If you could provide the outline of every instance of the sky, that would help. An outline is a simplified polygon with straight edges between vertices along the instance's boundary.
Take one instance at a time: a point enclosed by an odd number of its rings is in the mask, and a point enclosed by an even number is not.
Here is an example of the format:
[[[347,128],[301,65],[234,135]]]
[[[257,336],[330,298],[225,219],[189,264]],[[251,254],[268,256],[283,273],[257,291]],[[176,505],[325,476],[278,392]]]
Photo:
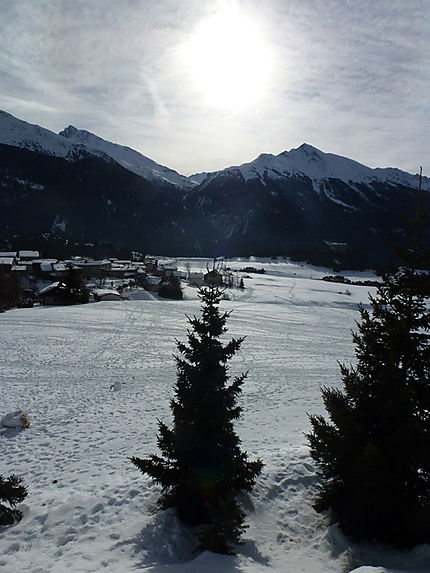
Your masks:
[[[430,0],[214,0],[0,0],[0,109],[57,132],[69,124],[90,131],[110,141],[129,146],[160,163],[187,175],[197,172],[215,170],[253,160],[261,153],[277,153],[308,143],[323,151],[346,156],[372,167],[396,167],[414,173],[423,165],[425,175],[430,175]]]

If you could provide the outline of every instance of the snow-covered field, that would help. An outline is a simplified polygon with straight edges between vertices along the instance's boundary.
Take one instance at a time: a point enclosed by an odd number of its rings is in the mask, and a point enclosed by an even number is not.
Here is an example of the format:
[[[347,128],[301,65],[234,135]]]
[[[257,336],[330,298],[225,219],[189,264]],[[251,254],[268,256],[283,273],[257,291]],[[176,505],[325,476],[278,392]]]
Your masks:
[[[309,430],[307,414],[323,412],[319,387],[340,384],[338,361],[353,361],[354,353],[350,331],[358,317],[357,302],[367,302],[368,288],[319,281],[327,270],[275,261],[236,261],[227,263],[234,269],[251,264],[267,272],[245,280],[246,290],[230,289],[230,300],[222,302],[223,309],[234,309],[229,321],[229,335],[247,335],[241,350],[232,362],[232,374],[250,370],[241,400],[244,409],[237,430],[251,458],[261,457],[266,465],[252,495],[244,500],[250,526],[236,558],[210,554],[191,555],[192,540],[169,512],[154,512],[158,489],[129,462],[128,457],[156,452],[157,418],[170,421],[169,401],[175,379],[175,338],[185,340],[187,324],[185,314],[198,314],[199,306],[195,288],[185,287],[185,301],[168,301],[136,293],[135,300],[99,303],[70,307],[43,307],[13,310],[0,315],[0,415],[21,408],[29,413],[33,421],[29,430],[0,430],[0,474],[16,473],[24,477],[30,493],[21,507],[25,516],[17,526],[0,529],[0,571],[7,573],[149,572],[156,573],[345,573],[352,570],[359,572],[422,573],[430,571],[430,547],[423,546],[407,552],[349,542],[329,520],[310,507],[316,484],[315,467],[308,453],[304,433]],[[207,260],[191,261],[193,271],[205,267]],[[120,382],[121,391],[110,389]]]

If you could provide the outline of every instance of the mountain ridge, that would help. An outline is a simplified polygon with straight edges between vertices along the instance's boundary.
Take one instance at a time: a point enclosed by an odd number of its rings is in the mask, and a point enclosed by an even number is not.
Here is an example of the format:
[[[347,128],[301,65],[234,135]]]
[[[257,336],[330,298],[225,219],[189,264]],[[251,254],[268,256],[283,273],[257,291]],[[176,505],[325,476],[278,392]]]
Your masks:
[[[337,154],[324,152],[308,143],[303,143],[299,147],[283,151],[276,155],[269,153],[261,153],[253,160],[237,165],[233,165],[211,172],[200,172],[186,176],[153,160],[130,147],[111,142],[91,132],[69,125],[57,134],[47,129],[17,118],[7,112],[0,110],[0,143],[17,146],[58,156],[69,158],[84,152],[103,158],[109,157],[127,169],[153,182],[188,189],[193,189],[221,175],[240,174],[245,180],[256,179],[263,181],[268,178],[276,179],[293,176],[305,176],[315,181],[323,179],[338,179],[346,183],[381,182],[412,187],[417,187],[417,175],[393,167],[371,168],[354,160]],[[430,190],[430,178],[422,177],[422,186],[423,190]]]
[[[282,255],[319,264],[359,268],[393,260],[390,243],[404,243],[409,233],[407,219],[414,220],[418,177],[394,168],[371,168],[347,158],[323,152],[309,144],[275,155],[264,153],[251,162],[210,173],[195,174],[192,186],[183,185],[183,176],[158,164],[129,148],[108,142],[91,133],[70,126],[60,135],[17,119],[4,112],[0,116],[0,241],[6,250],[13,244],[26,249],[25,236],[60,235],[64,241],[109,242],[124,248],[169,255],[208,256]],[[430,211],[430,179],[423,178],[422,208]],[[145,178],[136,169],[153,169]],[[173,174],[180,182],[165,179]],[[429,230],[425,239],[430,246]]]
[[[104,152],[125,168],[153,182],[157,182],[168,185],[178,186],[187,189],[194,187],[195,185],[190,179],[174,170],[160,164],[130,147],[114,143],[106,140],[86,130],[82,130],[70,125],[57,134],[72,142],[83,145],[88,148]]]

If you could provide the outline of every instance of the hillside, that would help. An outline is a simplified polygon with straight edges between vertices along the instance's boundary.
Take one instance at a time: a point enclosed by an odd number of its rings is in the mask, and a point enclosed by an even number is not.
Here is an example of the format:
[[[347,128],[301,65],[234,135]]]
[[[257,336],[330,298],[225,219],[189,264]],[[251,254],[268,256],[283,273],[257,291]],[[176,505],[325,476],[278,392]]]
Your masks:
[[[26,431],[3,430],[0,473],[15,472],[24,476],[30,492],[22,507],[24,520],[0,535],[0,565],[7,573],[30,572],[56,573],[101,572],[130,573],[137,570],[155,573],[192,573],[230,571],[241,573],[342,573],[358,569],[357,573],[423,573],[428,571],[429,547],[421,546],[410,552],[396,551],[381,546],[350,543],[327,517],[315,513],[311,505],[318,479],[303,436],[309,429],[307,414],[323,412],[320,386],[341,384],[338,362],[354,359],[350,330],[358,316],[356,303],[368,301],[366,287],[344,286],[317,280],[328,270],[266,260],[228,261],[233,268],[265,266],[266,273],[245,279],[246,290],[233,289],[221,308],[233,311],[228,323],[230,335],[247,337],[232,366],[232,374],[250,370],[240,401],[244,411],[237,430],[251,458],[261,457],[266,465],[251,497],[244,500],[249,526],[237,558],[208,554],[192,555],[190,533],[180,527],[168,511],[158,516],[153,512],[158,490],[128,459],[132,455],[146,456],[156,450],[157,418],[170,422],[169,403],[175,378],[175,338],[186,339],[186,316],[198,313],[199,305],[194,288],[186,287],[185,300],[164,302],[149,294],[147,299],[100,303],[71,307],[47,307],[13,310],[0,315],[2,342],[0,369],[4,379],[3,414],[21,407],[31,415],[32,425]],[[208,261],[191,261],[192,269],[204,268]],[[118,393],[109,389],[117,381],[122,385]]]

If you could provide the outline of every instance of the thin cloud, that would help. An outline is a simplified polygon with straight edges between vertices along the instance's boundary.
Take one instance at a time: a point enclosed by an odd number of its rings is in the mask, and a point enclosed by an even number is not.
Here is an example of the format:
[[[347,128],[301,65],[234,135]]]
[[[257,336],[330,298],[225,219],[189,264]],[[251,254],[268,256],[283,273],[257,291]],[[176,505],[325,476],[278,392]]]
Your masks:
[[[0,10],[0,107],[28,121],[38,123],[56,131],[71,123],[107,138],[133,147],[160,162],[186,173],[217,169],[251,160],[261,152],[278,153],[307,141],[323,150],[346,155],[372,166],[390,165],[415,171],[417,165],[425,162],[430,143],[430,121],[428,112],[430,36],[430,3],[425,0],[381,0],[377,2],[365,0],[249,0],[245,1],[175,0],[74,0],[3,0]],[[202,20],[233,4],[244,17],[254,18],[268,42],[272,72],[264,98],[252,108],[217,109],[205,102],[178,51]],[[260,62],[254,71],[258,82]]]

